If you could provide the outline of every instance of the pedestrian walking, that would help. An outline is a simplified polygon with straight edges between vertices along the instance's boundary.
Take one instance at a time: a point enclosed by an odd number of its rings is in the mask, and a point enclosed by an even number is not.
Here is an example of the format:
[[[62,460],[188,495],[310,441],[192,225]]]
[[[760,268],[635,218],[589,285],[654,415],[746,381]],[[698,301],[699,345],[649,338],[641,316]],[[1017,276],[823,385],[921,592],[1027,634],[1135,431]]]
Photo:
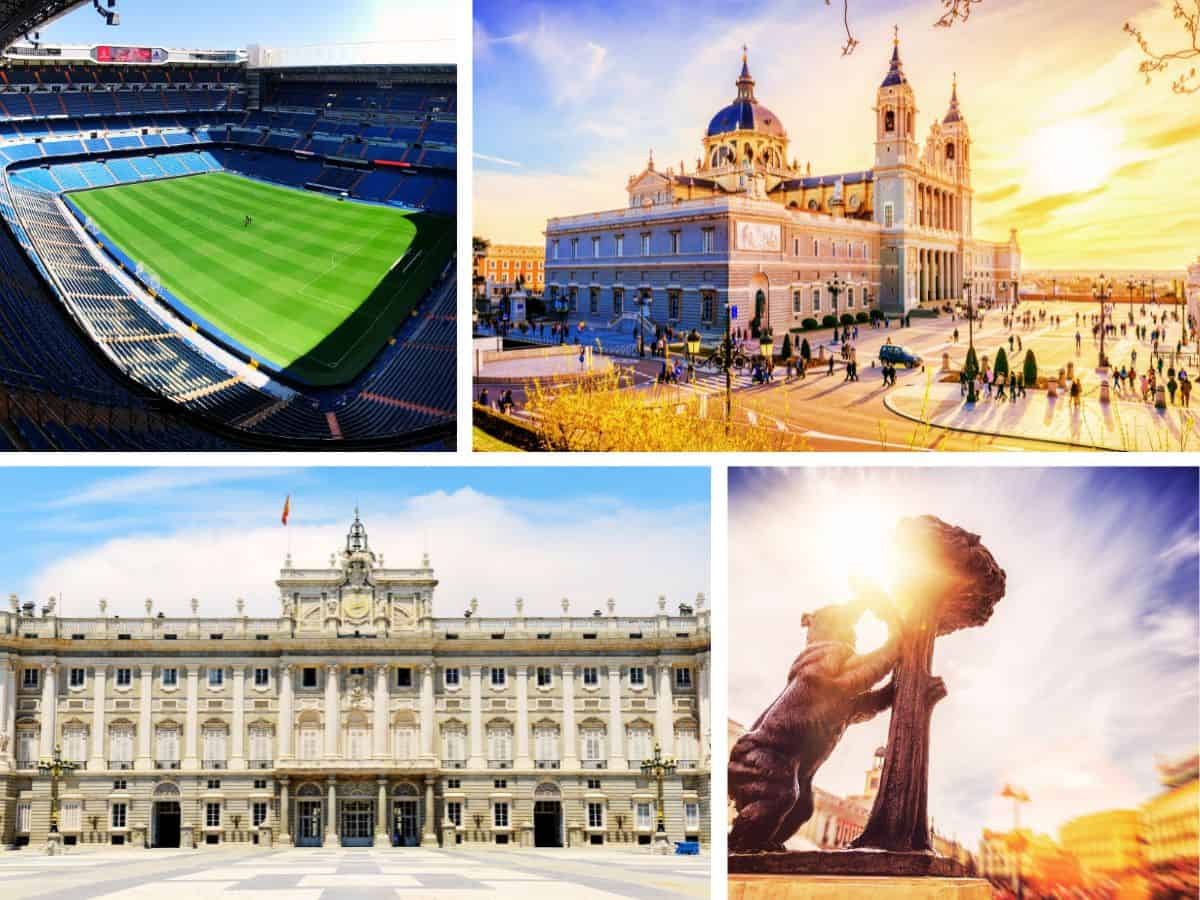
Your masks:
[[[834,358],[831,353],[829,358],[827,375],[832,375],[834,368]]]
[[[1180,382],[1181,406],[1187,409],[1190,405],[1190,397],[1192,386],[1191,381],[1183,376]]]

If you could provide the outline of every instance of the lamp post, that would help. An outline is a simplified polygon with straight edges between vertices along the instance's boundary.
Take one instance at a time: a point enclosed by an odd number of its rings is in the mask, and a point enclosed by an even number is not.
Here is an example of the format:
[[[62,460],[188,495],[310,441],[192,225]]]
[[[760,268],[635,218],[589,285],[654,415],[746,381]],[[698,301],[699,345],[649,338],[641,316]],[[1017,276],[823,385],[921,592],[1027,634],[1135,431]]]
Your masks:
[[[1102,273],[1093,283],[1092,289],[1093,297],[1100,303],[1100,329],[1099,368],[1107,368],[1108,364],[1105,353],[1105,323],[1106,305],[1112,295],[1112,279],[1107,279]]]
[[[974,403],[977,399],[975,380],[977,361],[975,355],[973,343],[973,329],[974,315],[973,300],[971,292],[972,280],[969,276],[963,279],[963,293],[967,300],[968,330],[969,340],[968,347],[967,364],[964,365],[963,376],[968,378],[967,403]]]
[[[664,810],[664,777],[675,773],[676,767],[675,759],[662,757],[661,746],[656,740],[654,748],[654,756],[641,762],[641,770],[643,775],[656,780],[657,784],[657,821],[654,842],[654,852],[661,853],[670,853],[670,843],[666,833]]]
[[[774,340],[773,335],[773,331],[769,325],[761,329],[759,335],[760,352],[764,359],[764,363],[768,372],[773,371]]]
[[[1128,300],[1129,300],[1129,323],[1132,324],[1134,320],[1133,309],[1133,292],[1137,284],[1132,278],[1128,279],[1126,284]]]
[[[730,300],[725,300],[726,324],[724,339],[723,365],[725,377],[725,432],[729,433],[732,415],[731,410],[731,399],[732,389],[731,384],[732,350],[731,324],[733,309]]]
[[[37,761],[37,773],[50,777],[50,804],[49,833],[46,846],[46,855],[56,855],[61,848],[61,838],[58,825],[59,812],[58,795],[58,782],[66,774],[78,768],[76,762],[62,759],[60,745],[55,745],[52,756],[43,757]]]
[[[832,298],[832,312],[835,322],[835,329],[832,343],[836,344],[838,340],[838,336],[841,325],[838,316],[838,295],[846,289],[847,283],[835,274],[833,278],[828,280],[825,285]]]
[[[1010,844],[1014,852],[1014,892],[1019,900],[1023,895],[1023,887],[1021,883],[1021,854],[1024,848],[1024,840],[1019,831],[1019,814],[1020,804],[1029,802],[1030,798],[1024,790],[1006,784],[1000,795],[1013,800],[1014,820],[1013,839]]]
[[[694,380],[695,364],[695,359],[699,352],[701,344],[701,336],[694,327],[687,336],[686,341],[686,345],[688,357],[688,371],[689,381]]]
[[[560,344],[565,341],[564,333],[566,317],[569,305],[565,295],[560,295],[556,294],[554,300],[554,307],[560,318]]]
[[[644,357],[645,353],[644,346],[644,330],[645,322],[648,317],[649,308],[652,302],[652,297],[640,292],[637,300],[639,315],[638,350],[640,357]]]

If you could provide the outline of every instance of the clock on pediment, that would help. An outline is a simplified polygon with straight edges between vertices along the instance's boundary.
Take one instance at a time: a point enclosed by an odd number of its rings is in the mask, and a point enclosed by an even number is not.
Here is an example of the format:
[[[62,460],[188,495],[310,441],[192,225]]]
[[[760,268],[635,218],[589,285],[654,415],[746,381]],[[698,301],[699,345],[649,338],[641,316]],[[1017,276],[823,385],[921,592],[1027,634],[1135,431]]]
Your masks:
[[[373,573],[376,558],[369,548],[367,536],[356,509],[355,520],[347,536],[346,547],[342,554],[343,583],[340,589],[340,612],[343,619],[356,624],[366,621],[373,611],[375,589]]]

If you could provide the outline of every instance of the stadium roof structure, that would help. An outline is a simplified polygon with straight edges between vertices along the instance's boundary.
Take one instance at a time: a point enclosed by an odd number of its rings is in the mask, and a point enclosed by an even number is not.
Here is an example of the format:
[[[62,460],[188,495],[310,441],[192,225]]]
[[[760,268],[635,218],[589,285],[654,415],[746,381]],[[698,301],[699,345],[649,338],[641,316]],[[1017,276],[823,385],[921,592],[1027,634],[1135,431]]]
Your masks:
[[[85,4],[88,0],[0,0],[0,49],[5,49],[27,33],[35,30],[47,22]]]

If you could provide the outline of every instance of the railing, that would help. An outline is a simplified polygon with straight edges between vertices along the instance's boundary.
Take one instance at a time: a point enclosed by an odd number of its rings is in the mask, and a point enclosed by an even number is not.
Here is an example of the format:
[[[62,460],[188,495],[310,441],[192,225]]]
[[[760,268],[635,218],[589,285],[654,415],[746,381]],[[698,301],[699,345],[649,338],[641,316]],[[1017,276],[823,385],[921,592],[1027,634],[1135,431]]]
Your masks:
[[[607,769],[607,760],[582,760],[582,768],[587,769]]]
[[[28,759],[17,759],[15,763],[17,770],[28,770],[36,768],[36,761]]]
[[[444,768],[455,769],[466,769],[466,760],[462,759],[444,759],[442,764]]]
[[[73,764],[75,770],[80,771],[87,769],[87,760],[73,760],[69,762]]]
[[[180,769],[181,764],[180,760],[155,760],[155,769],[177,770]]]
[[[542,769],[559,769],[561,766],[561,760],[535,760],[535,768]]]
[[[129,771],[133,770],[134,764],[132,760],[107,760],[107,767],[109,770],[124,771]]]
[[[494,760],[488,759],[487,764],[488,768],[493,769],[510,769],[514,766],[512,760]]]
[[[685,760],[681,759],[677,761],[677,769],[694,769],[698,768],[698,760]]]
[[[214,770],[223,770],[228,768],[228,764],[227,760],[212,760],[206,759],[202,761],[202,768]]]
[[[263,770],[271,769],[273,766],[273,760],[268,759],[264,760],[249,760],[248,765],[250,769]]]

